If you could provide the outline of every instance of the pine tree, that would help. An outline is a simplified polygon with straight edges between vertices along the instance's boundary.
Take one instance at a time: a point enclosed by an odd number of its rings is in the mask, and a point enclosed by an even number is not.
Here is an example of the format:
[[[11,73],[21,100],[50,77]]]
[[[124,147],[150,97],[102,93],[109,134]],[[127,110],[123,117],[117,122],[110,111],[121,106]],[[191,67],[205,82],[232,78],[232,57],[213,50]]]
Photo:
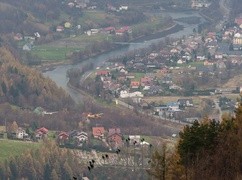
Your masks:
[[[59,180],[59,178],[57,174],[55,169],[53,169],[51,173],[51,178],[49,179],[54,180]]]
[[[45,180],[50,180],[51,174],[51,165],[50,167],[49,163],[46,163],[44,167],[44,175],[43,175]]]

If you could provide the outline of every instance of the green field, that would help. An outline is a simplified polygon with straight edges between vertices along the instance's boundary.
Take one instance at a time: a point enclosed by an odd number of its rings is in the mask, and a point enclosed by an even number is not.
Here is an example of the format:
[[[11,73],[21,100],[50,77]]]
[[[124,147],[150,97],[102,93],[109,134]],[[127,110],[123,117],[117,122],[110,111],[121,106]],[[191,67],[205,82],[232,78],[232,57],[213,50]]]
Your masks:
[[[140,81],[141,78],[144,77],[145,73],[136,73],[134,74],[135,78],[134,80],[136,81]]]
[[[16,156],[21,154],[27,150],[32,149],[37,149],[40,145],[41,143],[26,142],[22,141],[10,140],[4,139],[2,140],[1,138],[0,143],[0,163],[5,162],[3,161],[11,157]]]
[[[36,46],[31,50],[31,54],[40,58],[41,60],[46,61],[62,61],[68,59],[68,58],[73,52],[83,50],[90,44],[106,40],[112,41],[112,36],[108,37],[108,35],[102,34],[98,34],[90,36],[85,35],[84,33],[83,35],[75,37],[66,38],[61,40],[55,41],[51,43],[44,45]]]
[[[81,49],[69,47],[53,47],[49,46],[45,45],[47,46],[38,46],[34,47],[32,51],[31,50],[32,55],[34,55],[42,59],[43,60],[51,61],[54,60],[65,60],[67,56],[71,54],[71,53],[75,51],[79,51]]]

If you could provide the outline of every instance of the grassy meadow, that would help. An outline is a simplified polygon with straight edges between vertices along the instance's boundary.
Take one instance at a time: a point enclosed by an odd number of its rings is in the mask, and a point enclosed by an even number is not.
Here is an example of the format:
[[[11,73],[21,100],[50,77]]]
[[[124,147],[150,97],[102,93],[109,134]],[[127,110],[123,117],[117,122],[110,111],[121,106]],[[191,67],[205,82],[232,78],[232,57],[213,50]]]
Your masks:
[[[23,141],[10,140],[4,139],[0,139],[0,163],[2,163],[6,160],[12,157],[17,156],[28,150],[35,149],[36,149],[42,144],[40,143],[29,142]]]

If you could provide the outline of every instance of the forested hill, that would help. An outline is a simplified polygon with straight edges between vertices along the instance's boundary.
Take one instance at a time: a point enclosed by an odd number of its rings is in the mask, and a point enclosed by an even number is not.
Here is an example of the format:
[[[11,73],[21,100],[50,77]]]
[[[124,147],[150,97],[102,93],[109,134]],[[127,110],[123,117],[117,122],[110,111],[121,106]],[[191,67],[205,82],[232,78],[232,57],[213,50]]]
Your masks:
[[[40,106],[50,110],[56,110],[69,107],[73,103],[71,99],[62,89],[58,88],[54,82],[49,79],[45,78],[41,73],[35,70],[20,64],[6,47],[0,47],[0,103],[8,102],[15,105],[23,107],[36,107]]]

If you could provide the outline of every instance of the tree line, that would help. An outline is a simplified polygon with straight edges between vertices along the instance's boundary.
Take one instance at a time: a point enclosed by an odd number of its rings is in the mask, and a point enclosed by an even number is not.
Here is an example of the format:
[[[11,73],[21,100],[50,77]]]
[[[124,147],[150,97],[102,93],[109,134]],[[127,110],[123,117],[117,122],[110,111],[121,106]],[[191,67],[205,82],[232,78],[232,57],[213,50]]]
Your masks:
[[[236,111],[236,116],[224,116],[221,122],[220,122],[206,118],[201,122],[196,121],[190,126],[186,126],[180,133],[180,137],[174,151],[170,150],[165,146],[159,151],[158,151],[153,155],[151,167],[148,171],[149,174],[154,177],[161,180],[168,179],[187,179],[191,180],[214,179],[225,179],[223,180],[232,179],[242,179],[242,170],[241,166],[242,158],[242,145],[241,141],[242,133],[242,105]]]

